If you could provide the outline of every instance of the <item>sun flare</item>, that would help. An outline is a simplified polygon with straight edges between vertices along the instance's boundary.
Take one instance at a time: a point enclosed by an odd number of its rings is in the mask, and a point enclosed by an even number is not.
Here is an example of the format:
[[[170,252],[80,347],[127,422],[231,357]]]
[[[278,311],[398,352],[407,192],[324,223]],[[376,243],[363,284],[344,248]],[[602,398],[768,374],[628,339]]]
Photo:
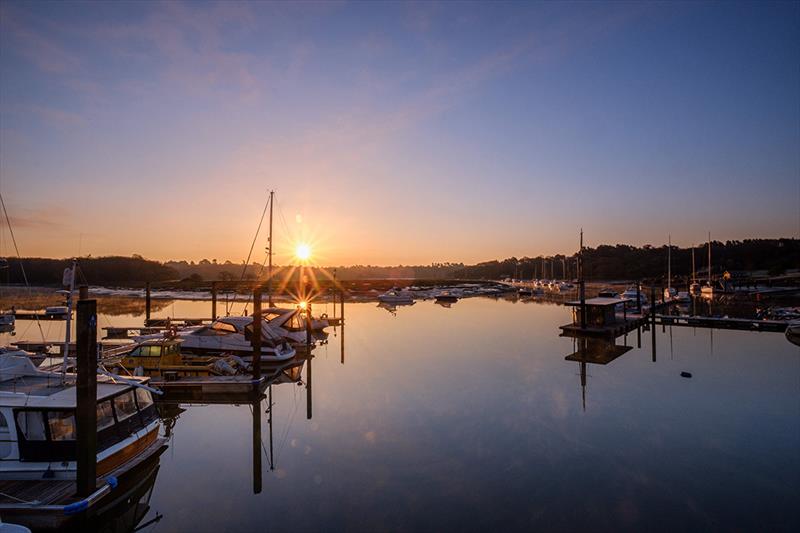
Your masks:
[[[304,243],[298,243],[295,249],[295,255],[298,259],[302,261],[308,261],[311,257],[311,248],[308,244]]]

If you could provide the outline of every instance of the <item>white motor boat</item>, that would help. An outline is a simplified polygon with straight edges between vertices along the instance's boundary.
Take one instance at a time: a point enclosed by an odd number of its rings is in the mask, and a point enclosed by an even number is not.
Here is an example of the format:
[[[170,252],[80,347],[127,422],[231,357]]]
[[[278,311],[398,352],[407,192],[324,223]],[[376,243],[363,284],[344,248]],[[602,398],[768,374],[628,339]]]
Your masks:
[[[401,290],[398,288],[393,288],[388,291],[378,296],[378,300],[383,303],[396,304],[412,304],[414,300],[413,294],[409,291],[405,290]]]
[[[622,299],[629,300],[627,303],[628,307],[637,307],[637,287],[629,287],[624,291],[622,295]],[[639,290],[638,293],[639,302],[642,306],[647,305],[648,301],[644,291]]]
[[[689,292],[683,291],[679,291],[674,298],[675,301],[679,302],[686,303],[691,301],[691,296]]]
[[[148,384],[149,378],[97,376],[96,475],[100,478],[113,480],[82,501],[71,496],[70,482],[74,483],[77,476],[76,375],[42,371],[34,367],[29,358],[7,354],[0,355],[0,480],[6,486],[0,494],[0,514],[6,519],[33,528],[60,529],[70,524],[72,503],[80,504],[79,511],[91,506],[106,504],[106,496],[119,484],[125,486],[138,476],[137,469],[146,468],[164,449],[166,440],[159,437],[160,420]],[[35,494],[34,498],[14,495]]]
[[[271,307],[262,310],[262,317],[268,322],[271,327],[280,327],[289,330],[296,331],[302,330],[304,332],[306,328],[306,317],[307,313],[295,308],[287,308]],[[330,325],[325,314],[320,318],[311,317],[311,327],[312,331],[321,331]]]
[[[207,354],[216,355],[225,353],[238,355],[248,363],[252,362],[253,349],[251,343],[252,326],[253,318],[248,316],[218,318],[209,325],[189,327],[177,331],[177,336],[183,340],[181,347],[182,352],[205,355]],[[261,337],[261,361],[266,362],[282,361],[294,357],[296,352],[283,337],[271,327],[267,321],[263,321]],[[136,342],[161,338],[163,334],[154,334],[135,337]],[[287,338],[297,342],[305,342],[305,333],[300,341],[299,335],[289,334]]]

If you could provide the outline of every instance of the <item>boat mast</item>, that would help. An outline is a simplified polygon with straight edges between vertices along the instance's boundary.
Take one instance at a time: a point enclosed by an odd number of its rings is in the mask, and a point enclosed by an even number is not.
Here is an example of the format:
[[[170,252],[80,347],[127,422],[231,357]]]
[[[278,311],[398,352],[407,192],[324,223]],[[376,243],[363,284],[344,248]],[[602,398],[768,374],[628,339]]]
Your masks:
[[[69,293],[67,296],[67,307],[66,326],[65,339],[63,351],[62,374],[62,383],[66,381],[66,375],[71,337],[71,321],[73,306],[73,297],[75,276],[77,261],[78,260],[73,258],[72,267],[67,269],[69,272]]]
[[[712,263],[711,248],[711,244],[710,231],[708,234],[708,285],[711,286],[712,284]]]
[[[668,237],[668,287],[668,291],[671,292],[671,233]]]
[[[692,283],[696,283],[696,276],[695,257],[695,248],[693,244],[692,249]]]
[[[272,283],[273,267],[272,263],[273,251],[273,215],[274,191],[270,191],[270,199],[269,226],[268,249],[268,281],[269,293],[268,298],[269,306],[273,308],[273,298]]]

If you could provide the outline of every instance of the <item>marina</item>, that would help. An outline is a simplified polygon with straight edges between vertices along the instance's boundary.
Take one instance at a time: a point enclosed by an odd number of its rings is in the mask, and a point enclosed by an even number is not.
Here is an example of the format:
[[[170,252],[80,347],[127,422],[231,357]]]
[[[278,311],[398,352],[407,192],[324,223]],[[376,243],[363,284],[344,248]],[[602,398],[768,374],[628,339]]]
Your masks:
[[[795,533],[800,530],[800,73],[800,1],[590,2],[440,2],[196,1],[114,2],[2,0],[0,18],[0,533],[324,532]]]

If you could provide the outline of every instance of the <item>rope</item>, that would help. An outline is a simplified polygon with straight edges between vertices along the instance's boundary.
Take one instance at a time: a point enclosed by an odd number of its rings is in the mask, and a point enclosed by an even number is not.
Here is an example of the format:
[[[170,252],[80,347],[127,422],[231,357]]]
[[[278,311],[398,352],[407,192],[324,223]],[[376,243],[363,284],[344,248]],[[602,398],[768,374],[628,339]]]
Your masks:
[[[13,245],[19,261],[23,279],[28,289],[29,294],[29,298],[32,298],[32,291],[29,283],[27,277],[18,247],[8,213],[1,192],[0,195],[0,203],[2,207],[9,230]],[[46,341],[44,335],[37,313],[35,317],[43,343]]]

